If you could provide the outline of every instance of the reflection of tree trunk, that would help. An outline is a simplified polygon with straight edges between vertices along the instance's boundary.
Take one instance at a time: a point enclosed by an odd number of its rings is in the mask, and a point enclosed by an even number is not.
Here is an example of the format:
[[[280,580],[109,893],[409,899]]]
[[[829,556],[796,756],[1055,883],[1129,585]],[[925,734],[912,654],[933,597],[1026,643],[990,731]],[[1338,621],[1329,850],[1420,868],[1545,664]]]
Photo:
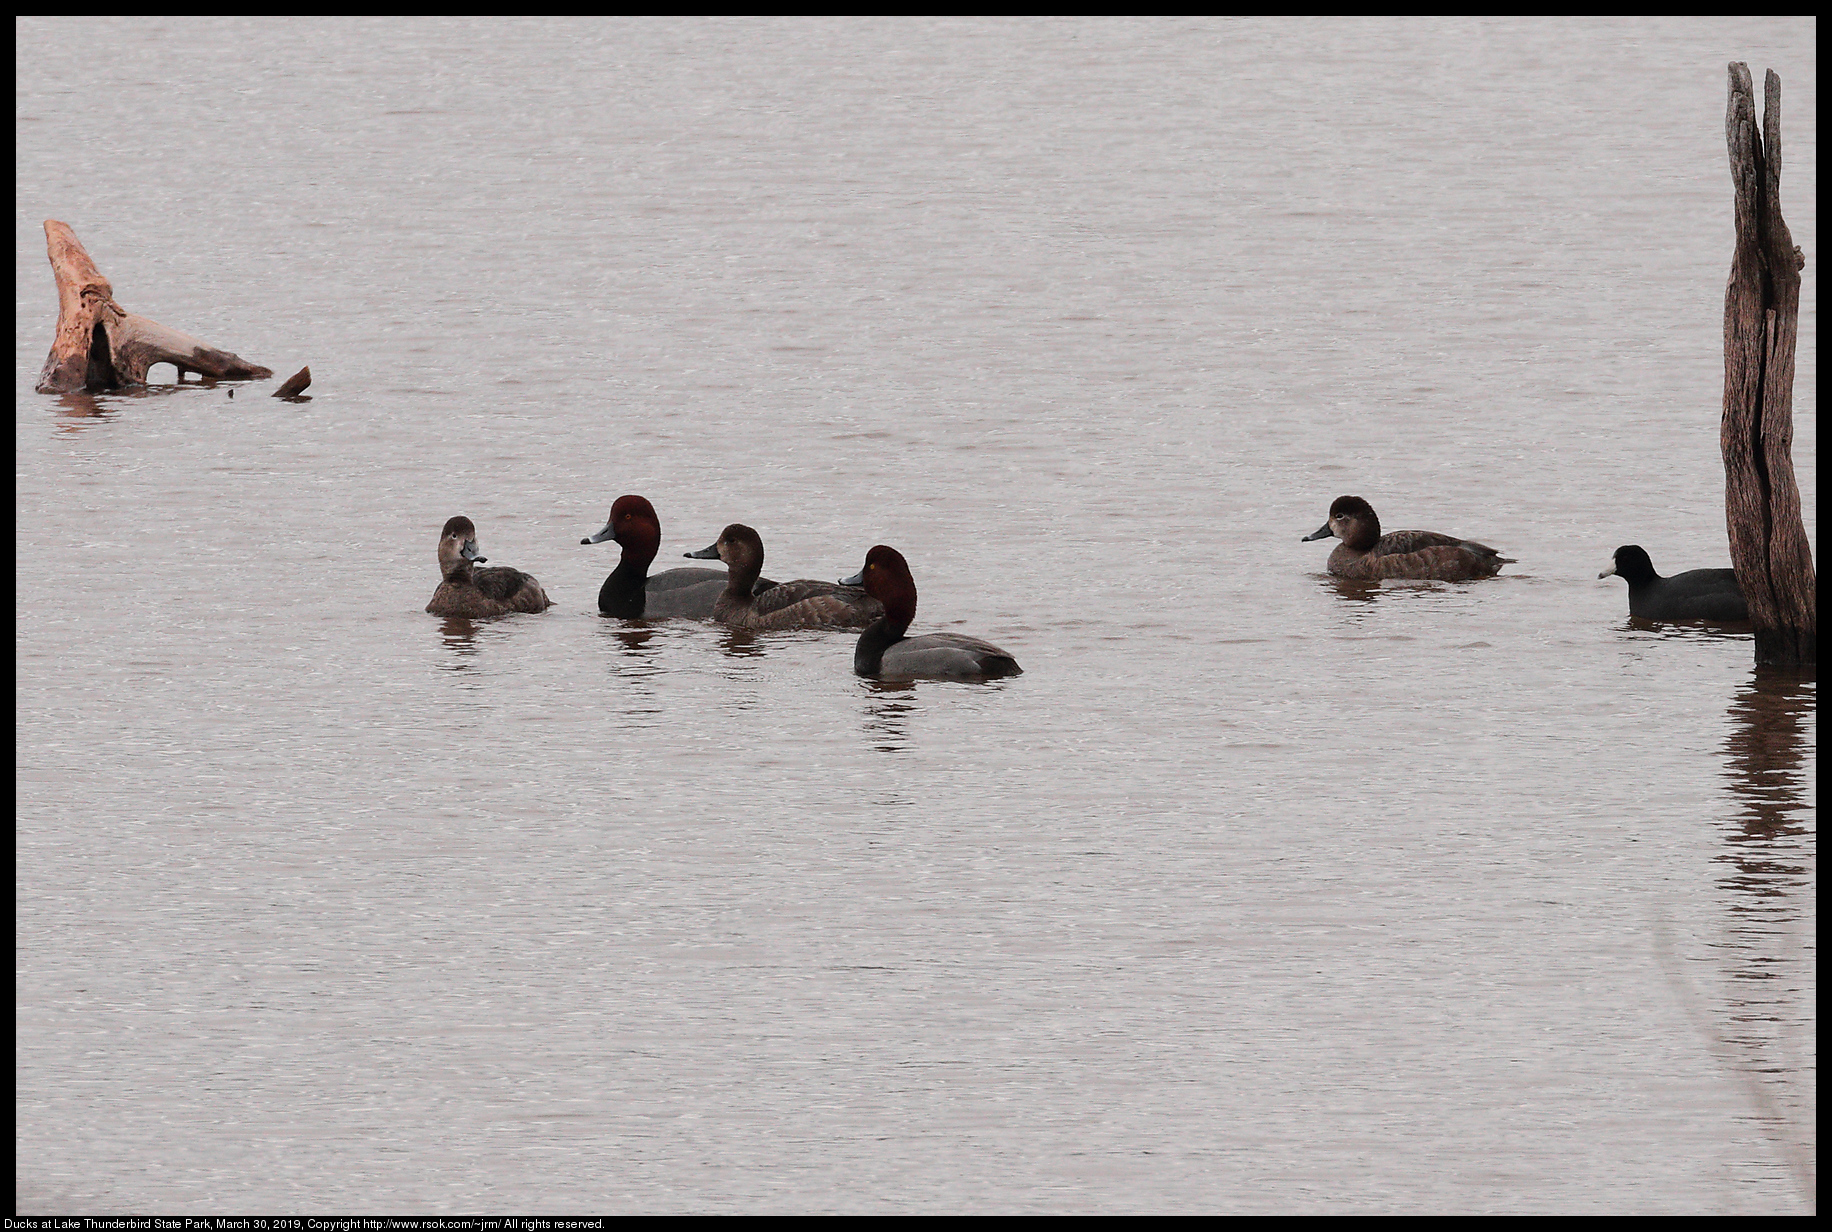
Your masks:
[[[1725,911],[1723,937],[1712,946],[1721,977],[1722,1001],[1711,1006],[1709,1030],[1715,1048],[1749,1095],[1761,1129],[1783,1160],[1803,1198],[1811,1205],[1815,1188],[1812,1035],[1813,902],[1815,822],[1808,782],[1806,729],[1817,703],[1813,670],[1759,669],[1730,705],[1726,754],[1730,790],[1743,809],[1726,833],[1727,850],[1718,858],[1730,871],[1718,882]]]
[[[187,370],[215,379],[260,379],[273,375],[270,370],[139,315],[127,312],[114,301],[111,284],[102,276],[70,227],[54,219],[44,222],[48,252],[59,294],[59,317],[53,344],[36,387],[39,393],[67,393],[142,384],[154,363],[173,363],[181,379]]]
[[[1728,711],[1732,726],[1726,745],[1731,775],[1731,790],[1744,803],[1743,827],[1747,838],[1756,839],[1778,833],[1804,834],[1806,802],[1802,767],[1804,759],[1803,718],[1816,708],[1815,674],[1758,668],[1750,686],[1738,694]]]
[[[1766,74],[1762,133],[1756,133],[1752,81],[1746,64],[1731,63],[1726,129],[1734,191],[1736,239],[1725,303],[1725,380],[1720,443],[1726,470],[1726,512],[1732,561],[1754,628],[1757,663],[1784,666],[1816,662],[1815,574],[1791,458],[1793,428],[1791,402],[1803,253],[1793,245],[1779,206],[1781,151],[1779,131],[1780,82],[1773,70]]]

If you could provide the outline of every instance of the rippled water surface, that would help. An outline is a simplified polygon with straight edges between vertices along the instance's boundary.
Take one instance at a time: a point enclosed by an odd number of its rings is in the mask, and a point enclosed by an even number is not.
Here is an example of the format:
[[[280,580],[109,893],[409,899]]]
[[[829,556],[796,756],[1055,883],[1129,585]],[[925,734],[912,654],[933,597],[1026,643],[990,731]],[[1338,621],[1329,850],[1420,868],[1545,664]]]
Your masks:
[[[1811,19],[826,21],[114,20],[19,21],[16,234],[17,1200],[25,1212],[1801,1212],[1810,1208],[1816,1098],[1814,681],[1754,673],[1748,634],[1630,623],[1609,553],[1639,542],[1665,571],[1727,564],[1717,430],[1731,199],[1722,132],[1727,61],[1783,76],[1784,210],[1806,257],[1793,449],[1811,532],[1816,481],[1816,25]],[[648,495],[664,520],[661,567],[740,520],[763,532],[772,577],[839,578],[880,541],[905,552],[922,593],[916,629],[974,632],[1013,651],[1025,674],[989,684],[875,685],[851,675],[851,636],[603,619],[594,600],[613,553],[581,544],[622,492]],[[64,398],[32,393],[56,313],[41,221],[72,224],[125,306],[287,373],[311,365],[310,402],[274,402],[268,381]],[[1391,528],[1435,528],[1491,541],[1519,562],[1482,584],[1334,584],[1311,532],[1342,493],[1366,495]],[[536,573],[555,607],[477,624],[428,617],[439,526],[465,513],[491,559]]]

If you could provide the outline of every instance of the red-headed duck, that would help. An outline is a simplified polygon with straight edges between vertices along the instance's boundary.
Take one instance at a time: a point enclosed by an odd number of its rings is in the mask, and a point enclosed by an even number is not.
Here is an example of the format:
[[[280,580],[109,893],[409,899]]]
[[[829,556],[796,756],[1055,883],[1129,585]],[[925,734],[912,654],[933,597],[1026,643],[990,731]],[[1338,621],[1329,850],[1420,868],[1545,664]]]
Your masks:
[[[639,495],[624,495],[615,500],[605,526],[580,544],[593,544],[615,539],[624,549],[619,564],[602,585],[597,601],[601,614],[626,619],[709,618],[728,581],[727,571],[704,568],[679,568],[649,577],[647,570],[659,550],[661,531],[659,518],[650,502]],[[755,588],[760,591],[773,587],[774,583],[759,579]]]
[[[1630,616],[1637,618],[1666,621],[1697,619],[1724,622],[1749,621],[1747,602],[1736,580],[1735,571],[1729,568],[1692,570],[1664,578],[1657,574],[1646,551],[1638,545],[1626,545],[1616,548],[1612,564],[1597,576],[1619,575],[1628,583]]]
[[[737,628],[755,630],[863,628],[884,614],[883,606],[858,587],[807,579],[779,583],[759,594],[752,591],[763,566],[764,549],[760,534],[748,525],[730,524],[710,547],[684,554],[691,559],[722,559],[728,567],[728,581],[713,607],[712,620]]]
[[[884,615],[863,631],[855,649],[854,670],[858,675],[886,679],[935,678],[978,679],[1016,675],[1022,672],[1013,655],[981,639],[960,634],[938,633],[909,638],[904,635],[915,614],[918,594],[906,560],[897,550],[881,544],[870,549],[860,574],[841,580],[842,585],[861,587],[884,607]]]
[[[1480,543],[1436,532],[1398,531],[1382,535],[1378,516],[1366,500],[1357,496],[1341,496],[1332,504],[1327,522],[1316,531],[1302,538],[1306,542],[1334,536],[1342,540],[1328,558],[1327,569],[1331,575],[1352,579],[1402,578],[1465,581],[1494,576],[1514,558],[1500,557],[1497,550]]]
[[[488,559],[478,553],[475,525],[467,517],[453,517],[444,525],[438,547],[438,556],[443,580],[426,608],[427,613],[447,617],[480,618],[514,612],[540,613],[552,604],[541,586],[533,576],[508,567],[474,568]]]

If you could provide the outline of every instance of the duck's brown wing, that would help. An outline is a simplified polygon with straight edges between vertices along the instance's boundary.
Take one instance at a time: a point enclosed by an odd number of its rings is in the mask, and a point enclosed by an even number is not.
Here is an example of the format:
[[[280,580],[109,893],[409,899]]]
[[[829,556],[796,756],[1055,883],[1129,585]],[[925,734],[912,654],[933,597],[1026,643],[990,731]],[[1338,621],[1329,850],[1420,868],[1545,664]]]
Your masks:
[[[883,606],[861,588],[810,579],[800,579],[774,585],[768,590],[754,593],[751,606],[756,620],[787,628],[790,617],[794,627],[864,628],[883,615]]]
[[[506,567],[474,568],[473,577],[478,590],[491,599],[506,602],[514,598],[532,578],[521,571]]]
[[[444,617],[483,618],[502,614],[506,610],[503,602],[482,594],[475,586],[448,581],[442,583],[425,609],[430,614]]]
[[[1466,542],[1455,537],[1435,532],[1406,530],[1392,532],[1382,536],[1370,550],[1370,555],[1379,556],[1407,554],[1434,547],[1457,547]]]
[[[489,600],[511,606],[515,610],[538,612],[546,609],[551,603],[538,581],[528,574],[508,567],[474,569],[473,576],[478,590]]]
[[[1370,577],[1459,581],[1494,576],[1510,558],[1503,558],[1493,549],[1477,543],[1453,540],[1450,544],[1434,544],[1408,552],[1369,556],[1366,560]]]

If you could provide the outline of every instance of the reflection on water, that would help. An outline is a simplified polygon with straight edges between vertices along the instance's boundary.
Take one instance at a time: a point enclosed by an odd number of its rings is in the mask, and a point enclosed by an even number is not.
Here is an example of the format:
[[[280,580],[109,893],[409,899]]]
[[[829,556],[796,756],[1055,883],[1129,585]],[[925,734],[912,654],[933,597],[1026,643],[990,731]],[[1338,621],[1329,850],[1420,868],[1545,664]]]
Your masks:
[[[1739,833],[1730,838],[1733,843],[1762,844],[1807,833],[1809,817],[1803,771],[1805,718],[1815,710],[1816,676],[1811,667],[1797,672],[1758,667],[1733,700],[1729,710],[1731,729],[1725,744],[1732,790],[1743,806]]]
[[[1321,583],[1350,605],[1350,614],[1360,616],[1382,603],[1402,602],[1444,593],[1453,588],[1451,584],[1431,579],[1349,579],[1327,575]],[[1457,583],[1457,587],[1479,583]]]
[[[75,421],[62,426],[68,431],[79,431],[88,426],[91,420],[108,418],[116,412],[117,408],[106,406],[95,396],[87,393],[69,393],[57,397],[58,416]]]
[[[55,400],[58,416],[74,422],[63,425],[66,430],[82,430],[90,421],[111,419],[122,410],[151,399],[161,399],[183,391],[216,388],[216,381],[187,381],[115,389],[102,392],[74,392],[58,395]]]
[[[475,638],[476,630],[472,620],[464,617],[447,617],[440,620],[440,634],[446,648],[455,656],[441,665],[447,670],[462,671],[472,666],[469,660],[479,653]]]
[[[1376,602],[1380,595],[1381,584],[1377,581],[1328,577],[1323,584],[1334,591],[1342,599],[1352,604],[1370,605]]]
[[[723,626],[718,644],[721,651],[728,655],[740,657],[759,657],[765,654],[765,646],[754,631]]]
[[[1753,636],[1752,626],[1746,622],[1665,621],[1629,616],[1621,627],[1624,632],[1645,633],[1672,640],[1750,640]]]
[[[600,631],[614,640],[622,651],[637,658],[646,666],[654,666],[654,648],[649,644],[656,638],[657,630],[649,626],[633,622],[617,621],[614,625],[608,617],[599,627]]]
[[[1756,669],[1731,702],[1725,749],[1729,790],[1741,808],[1723,825],[1726,849],[1718,858],[1728,869],[1720,881],[1727,907],[1722,938],[1714,947],[1722,999],[1712,1024],[1727,1062],[1743,1081],[1767,1135],[1785,1159],[1802,1195],[1810,1198],[1815,1185],[1812,1093],[1817,1069],[1810,1040],[1813,991],[1803,973],[1813,963],[1813,815],[1804,768],[1807,726],[1816,704],[1814,668],[1799,671]]]
[[[899,753],[909,751],[909,716],[917,710],[914,682],[865,680],[862,683],[868,696],[864,729],[873,742],[868,746],[878,752]]]
[[[655,681],[666,674],[661,662],[668,641],[657,628],[643,623],[605,617],[600,619],[595,626],[597,632],[615,652],[606,661],[607,675],[634,686],[634,691],[624,701],[639,700],[644,706],[626,710],[626,720],[646,727],[657,721],[661,709],[654,704],[656,698]]]

